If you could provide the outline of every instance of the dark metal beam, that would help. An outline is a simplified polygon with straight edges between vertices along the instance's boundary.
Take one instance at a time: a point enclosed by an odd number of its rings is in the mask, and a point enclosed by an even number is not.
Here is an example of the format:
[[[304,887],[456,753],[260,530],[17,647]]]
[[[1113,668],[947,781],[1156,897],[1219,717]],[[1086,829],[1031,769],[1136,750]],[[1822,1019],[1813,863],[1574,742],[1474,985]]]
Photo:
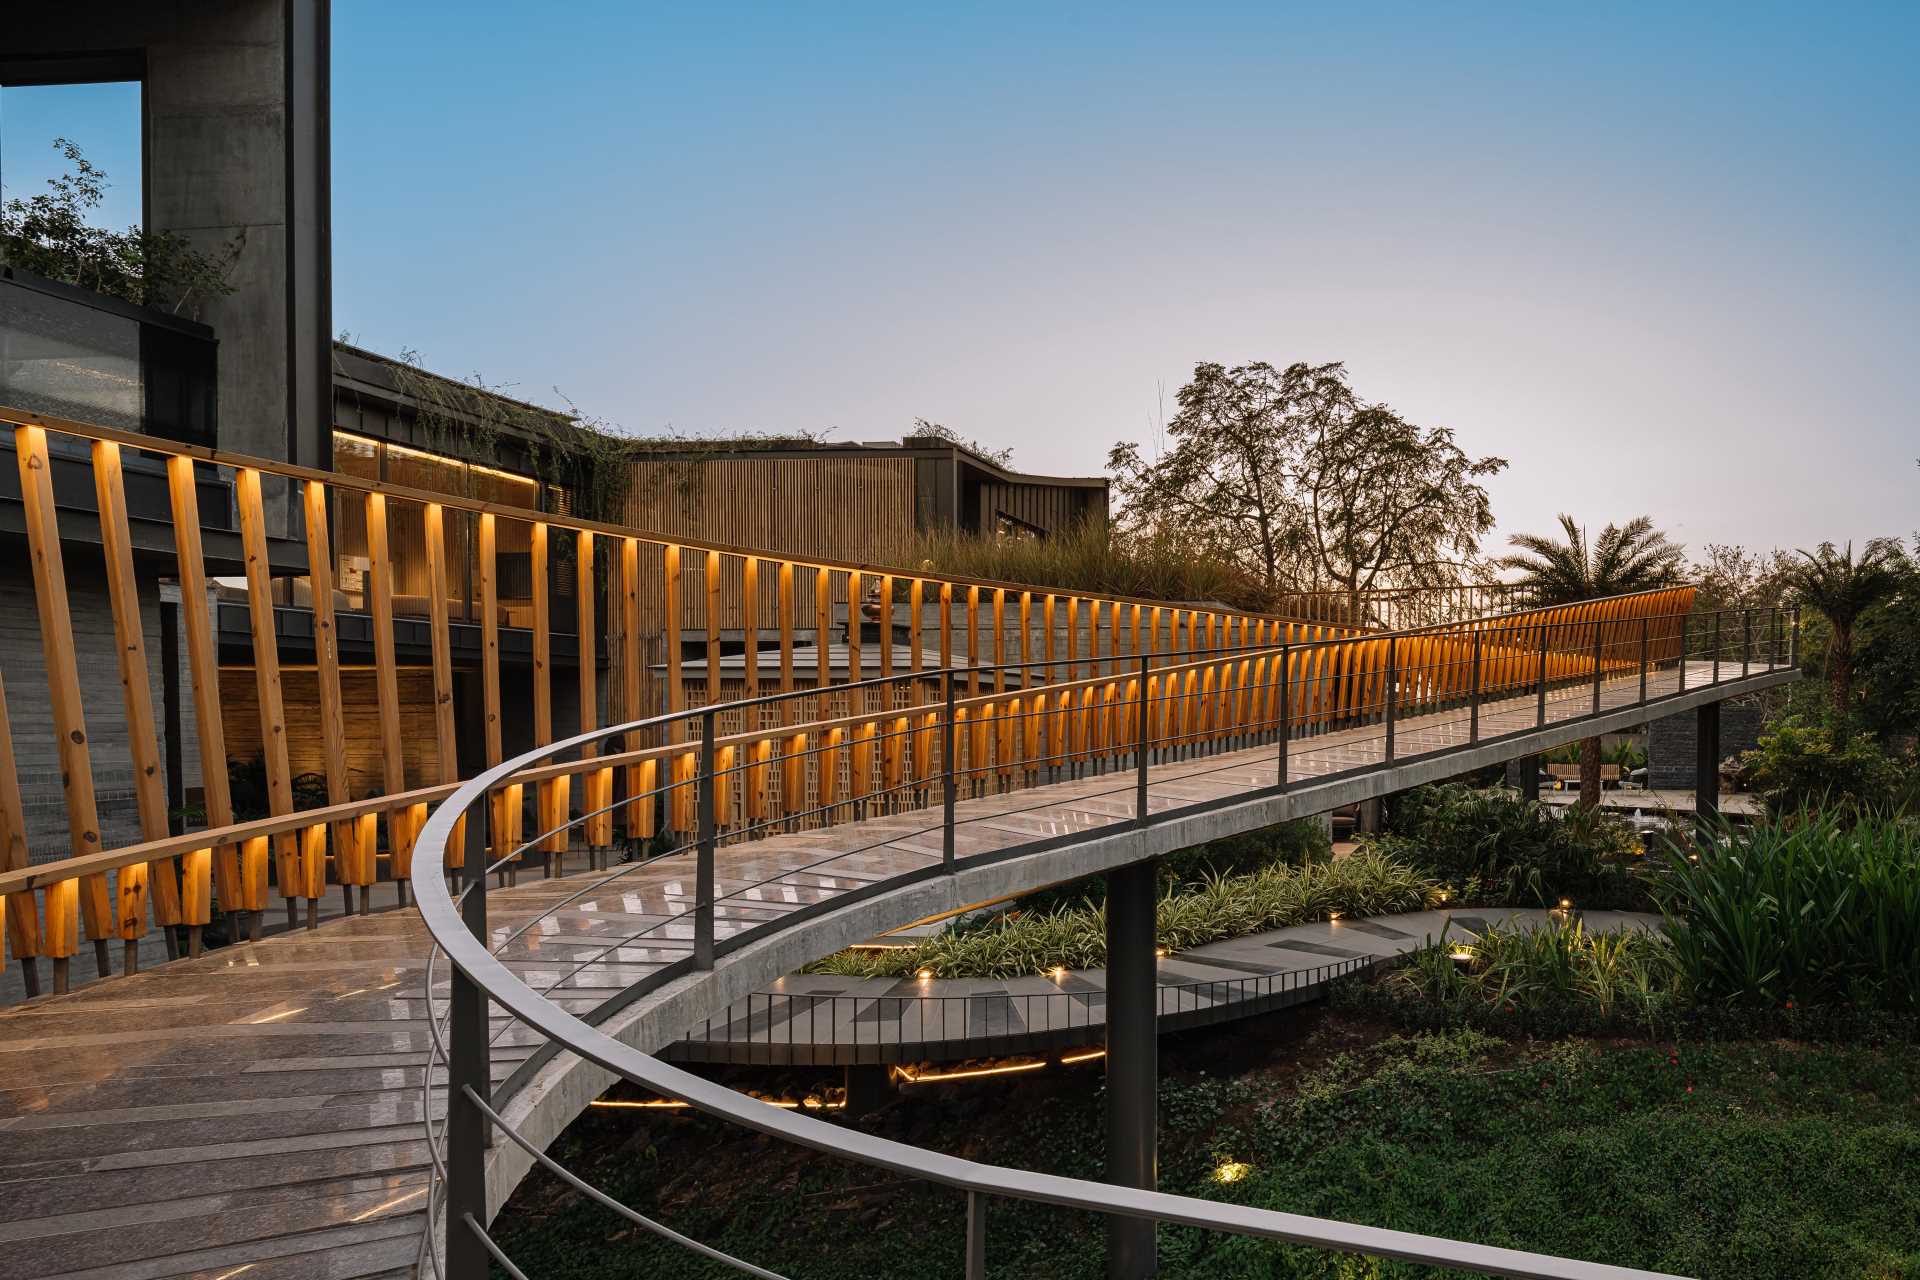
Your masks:
[[[1107,964],[1107,1051],[1106,1060],[1108,1127],[1107,1182],[1150,1191],[1157,1188],[1157,1049],[1156,860],[1147,860],[1108,872],[1106,918]],[[1155,1225],[1144,1218],[1108,1217],[1108,1275],[1111,1280],[1143,1280],[1157,1271]]]

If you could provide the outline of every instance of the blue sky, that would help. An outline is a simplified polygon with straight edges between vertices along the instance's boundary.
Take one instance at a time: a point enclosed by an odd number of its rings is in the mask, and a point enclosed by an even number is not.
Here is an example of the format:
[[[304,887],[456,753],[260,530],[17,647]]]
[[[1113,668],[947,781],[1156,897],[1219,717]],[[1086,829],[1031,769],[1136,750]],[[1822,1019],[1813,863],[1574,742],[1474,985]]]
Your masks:
[[[1685,541],[1792,545],[1920,528],[1920,201],[1920,6],[1650,6],[727,6],[339,2],[334,6],[335,326],[376,350],[419,349],[430,367],[573,403],[635,431],[814,430],[845,440],[894,438],[919,415],[1000,446],[1031,470],[1097,474],[1116,439],[1146,439],[1196,361],[1346,359],[1360,391],[1514,464],[1492,487],[1502,530],[1545,527],[1562,508],[1594,524],[1647,511]]]

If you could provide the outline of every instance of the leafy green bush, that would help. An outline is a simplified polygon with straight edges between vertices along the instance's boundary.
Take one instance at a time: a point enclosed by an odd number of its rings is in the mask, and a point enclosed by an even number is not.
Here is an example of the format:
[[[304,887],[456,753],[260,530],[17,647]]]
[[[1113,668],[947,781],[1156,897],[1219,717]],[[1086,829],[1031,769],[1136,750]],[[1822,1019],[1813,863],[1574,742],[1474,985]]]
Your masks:
[[[1668,843],[1662,873],[1652,879],[1677,967],[1693,996],[1703,1001],[1773,1005],[1826,1000],[1920,1009],[1920,829],[1909,820],[1867,815],[1851,823],[1829,812],[1761,823],[1743,832],[1726,826],[1690,850]]]
[[[1670,946],[1656,933],[1635,929],[1590,933],[1575,919],[1537,927],[1487,928],[1473,944],[1437,944],[1415,951],[1383,980],[1389,994],[1415,995],[1450,1019],[1474,1022],[1479,1012],[1512,1019],[1538,1029],[1632,1024],[1656,1032],[1685,1004]]]
[[[1377,852],[1366,850],[1336,862],[1295,867],[1277,865],[1239,876],[1214,875],[1198,887],[1164,893],[1157,907],[1158,944],[1175,951],[1332,916],[1360,917],[1424,909],[1434,898],[1434,886],[1414,870]],[[901,976],[924,971],[937,976],[1001,978],[1045,973],[1056,967],[1087,968],[1105,965],[1104,907],[1085,906],[1040,913],[1007,914],[986,927],[950,930],[909,949],[840,952],[808,967],[808,971],[856,976]]]
[[[1901,767],[1881,750],[1871,735],[1848,726],[1790,714],[1770,724],[1760,736],[1758,748],[1743,755],[1742,760],[1751,784],[1776,815],[1818,808],[1849,810],[1884,808],[1895,804],[1904,784]]]
[[[1198,887],[1218,876],[1247,874],[1274,866],[1298,866],[1331,860],[1333,848],[1326,828],[1316,820],[1300,819],[1213,841],[1163,856],[1158,863],[1161,895]],[[1106,899],[1106,876],[1098,874],[1047,887],[1024,895],[994,913],[977,915],[955,928],[978,929],[997,927],[1003,917],[1101,905]]]
[[[1633,909],[1651,905],[1634,870],[1642,855],[1641,845],[1628,824],[1607,811],[1571,806],[1561,813],[1506,788],[1478,789],[1451,783],[1416,788],[1395,799],[1392,833],[1372,842],[1383,852],[1444,884],[1456,901],[1489,905],[1537,906],[1568,898],[1583,907]]]

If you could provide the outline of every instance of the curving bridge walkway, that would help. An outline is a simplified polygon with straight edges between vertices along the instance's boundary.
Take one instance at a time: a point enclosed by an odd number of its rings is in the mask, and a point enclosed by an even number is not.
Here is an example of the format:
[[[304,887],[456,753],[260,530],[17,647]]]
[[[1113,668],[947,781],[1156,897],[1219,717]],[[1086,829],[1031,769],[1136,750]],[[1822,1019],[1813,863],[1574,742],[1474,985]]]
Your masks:
[[[341,920],[317,931],[224,950],[0,1014],[0,1277],[257,1279],[410,1274],[421,1227],[428,1159],[422,1128],[422,1064],[429,1046],[421,985],[428,940],[416,913]],[[959,803],[958,854],[984,856],[960,876],[940,876],[941,834],[924,813],[906,813],[719,847],[717,934],[723,939],[781,919],[792,923],[767,942],[726,954],[713,972],[663,988],[630,1010],[608,1000],[691,950],[692,855],[677,855],[605,875],[527,882],[488,894],[493,946],[510,971],[566,1008],[603,1015],[610,1032],[653,1050],[807,959],[944,907],[1084,874],[1206,838],[1332,807],[1647,719],[1635,679],[1607,680],[1596,719],[1585,687],[1554,695],[1543,712],[1532,696],[1483,703],[1475,746],[1458,711],[1409,718],[1398,725],[1400,759],[1388,764],[1377,725],[1293,742],[1289,791],[1278,796],[1272,744],[1151,767],[1147,807],[1192,815],[1136,830],[1131,773],[1080,778]],[[527,1131],[549,1138],[601,1088],[605,1073],[550,1062],[527,1090]],[[1750,678],[1706,688],[1698,671],[1683,694],[1671,667],[1655,673],[1648,697],[1668,697],[1661,715],[1794,677],[1791,668],[1756,668]],[[534,1036],[496,1018],[493,1079],[527,1073]],[[520,1170],[496,1170],[493,1200],[503,1199]]]
[[[1097,968],[1004,978],[851,978],[822,974],[791,974],[702,1024],[657,1055],[675,1062],[768,1065],[844,1065],[942,1063],[989,1056],[1042,1054],[1098,1047],[1107,1025],[1106,970]],[[1350,920],[1315,921],[1207,944],[1158,958],[1156,1013],[1163,1033],[1248,1017],[1318,997],[1329,981],[1439,942],[1471,944],[1489,928],[1532,928],[1556,920],[1556,913],[1543,908],[1432,909]],[[1660,917],[1634,912],[1582,911],[1578,917],[1591,932],[1658,928]]]

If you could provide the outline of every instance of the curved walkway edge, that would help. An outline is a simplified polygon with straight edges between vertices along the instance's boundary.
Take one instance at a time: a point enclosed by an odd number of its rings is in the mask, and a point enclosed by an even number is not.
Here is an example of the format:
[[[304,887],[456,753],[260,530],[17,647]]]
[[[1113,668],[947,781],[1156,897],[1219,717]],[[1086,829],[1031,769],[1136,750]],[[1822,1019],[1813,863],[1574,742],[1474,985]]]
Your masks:
[[[1046,1053],[1094,1047],[1103,1040],[1106,1012],[1105,969],[1088,969],[1006,978],[853,978],[828,974],[791,975],[736,1003],[661,1051],[661,1058],[688,1063],[820,1066],[951,1062],[981,1057]],[[1545,908],[1458,908],[1302,924],[1199,946],[1158,959],[1159,1019],[1162,1033],[1237,1019],[1317,998],[1333,980],[1436,942],[1471,942],[1489,927],[1540,927],[1553,917]],[[1643,913],[1596,911],[1578,915],[1588,930],[1658,929],[1659,917]]]

